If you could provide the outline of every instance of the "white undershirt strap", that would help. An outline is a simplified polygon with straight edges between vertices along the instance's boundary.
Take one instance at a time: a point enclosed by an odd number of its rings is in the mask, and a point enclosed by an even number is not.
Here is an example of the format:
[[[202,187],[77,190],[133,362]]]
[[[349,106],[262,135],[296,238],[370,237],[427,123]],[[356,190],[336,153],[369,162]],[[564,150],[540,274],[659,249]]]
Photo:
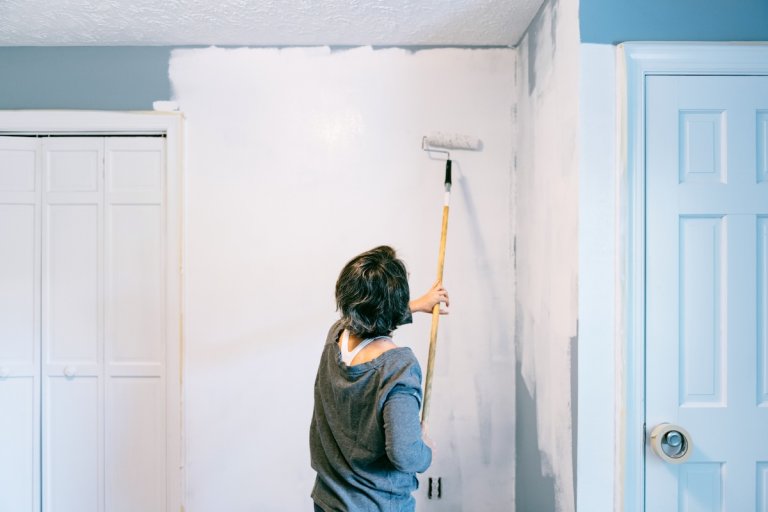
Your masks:
[[[388,336],[380,336],[362,340],[354,349],[350,351],[348,350],[349,340],[349,331],[345,329],[342,334],[340,350],[343,362],[348,366],[351,366],[351,363],[359,353],[361,351],[372,342],[379,339],[392,339]]]

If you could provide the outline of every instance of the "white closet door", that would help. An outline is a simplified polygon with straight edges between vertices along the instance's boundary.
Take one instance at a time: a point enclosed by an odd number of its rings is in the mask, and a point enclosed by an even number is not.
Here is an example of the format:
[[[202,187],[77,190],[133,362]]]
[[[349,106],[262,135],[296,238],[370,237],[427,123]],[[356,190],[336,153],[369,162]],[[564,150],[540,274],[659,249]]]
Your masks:
[[[18,137],[0,137],[0,511],[30,512],[39,510],[40,406],[39,338],[40,333],[40,200],[39,145],[37,139]]]
[[[115,512],[126,511],[159,512],[166,509],[167,492],[166,313],[166,203],[165,138],[34,138],[0,137],[0,511],[22,512]]]
[[[161,138],[106,138],[105,316],[106,441],[106,510],[110,512],[159,512],[165,510],[166,494],[166,394],[165,273],[165,140]]]
[[[47,512],[95,512],[104,510],[103,479],[104,457],[103,448],[103,349],[104,343],[103,300],[104,295],[103,264],[103,138],[47,138],[43,142],[43,189],[42,258],[43,330],[42,334],[43,410],[43,510]]]

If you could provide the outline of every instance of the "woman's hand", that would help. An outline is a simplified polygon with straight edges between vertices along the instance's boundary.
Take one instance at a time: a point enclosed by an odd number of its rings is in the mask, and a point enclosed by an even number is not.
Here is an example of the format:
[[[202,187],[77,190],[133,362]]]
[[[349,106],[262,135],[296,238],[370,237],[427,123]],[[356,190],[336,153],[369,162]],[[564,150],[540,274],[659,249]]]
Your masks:
[[[440,306],[440,314],[444,315],[448,314],[449,298],[447,290],[443,287],[441,282],[438,281],[422,296],[414,300],[409,303],[410,309],[412,313],[418,312],[431,313],[435,305],[444,303],[445,307]]]

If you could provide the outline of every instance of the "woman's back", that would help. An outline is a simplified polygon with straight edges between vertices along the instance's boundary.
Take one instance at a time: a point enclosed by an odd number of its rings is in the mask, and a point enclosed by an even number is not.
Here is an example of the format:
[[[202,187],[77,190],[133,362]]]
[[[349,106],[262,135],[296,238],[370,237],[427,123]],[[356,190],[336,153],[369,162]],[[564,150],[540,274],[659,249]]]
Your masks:
[[[391,342],[379,343],[362,350],[349,366],[342,361],[338,343],[343,326],[338,322],[330,328],[322,354],[315,384],[315,405],[310,432],[311,465],[317,472],[317,480],[312,495],[315,502],[328,512],[335,510],[362,511],[371,510],[413,511],[414,502],[411,493],[419,486],[414,473],[426,470],[431,462],[431,449],[422,442],[418,414],[421,402],[421,369],[410,348],[397,348]]]

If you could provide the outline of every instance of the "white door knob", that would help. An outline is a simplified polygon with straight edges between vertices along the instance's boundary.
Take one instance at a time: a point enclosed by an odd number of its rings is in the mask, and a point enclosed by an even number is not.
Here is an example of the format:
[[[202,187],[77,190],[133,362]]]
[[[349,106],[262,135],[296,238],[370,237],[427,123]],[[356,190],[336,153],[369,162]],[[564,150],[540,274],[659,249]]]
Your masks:
[[[8,367],[2,366],[4,367],[0,367],[0,378],[7,378],[10,374],[10,370]]]
[[[77,368],[73,366],[67,366],[64,368],[64,372],[63,372],[66,377],[74,377],[77,373]]]

